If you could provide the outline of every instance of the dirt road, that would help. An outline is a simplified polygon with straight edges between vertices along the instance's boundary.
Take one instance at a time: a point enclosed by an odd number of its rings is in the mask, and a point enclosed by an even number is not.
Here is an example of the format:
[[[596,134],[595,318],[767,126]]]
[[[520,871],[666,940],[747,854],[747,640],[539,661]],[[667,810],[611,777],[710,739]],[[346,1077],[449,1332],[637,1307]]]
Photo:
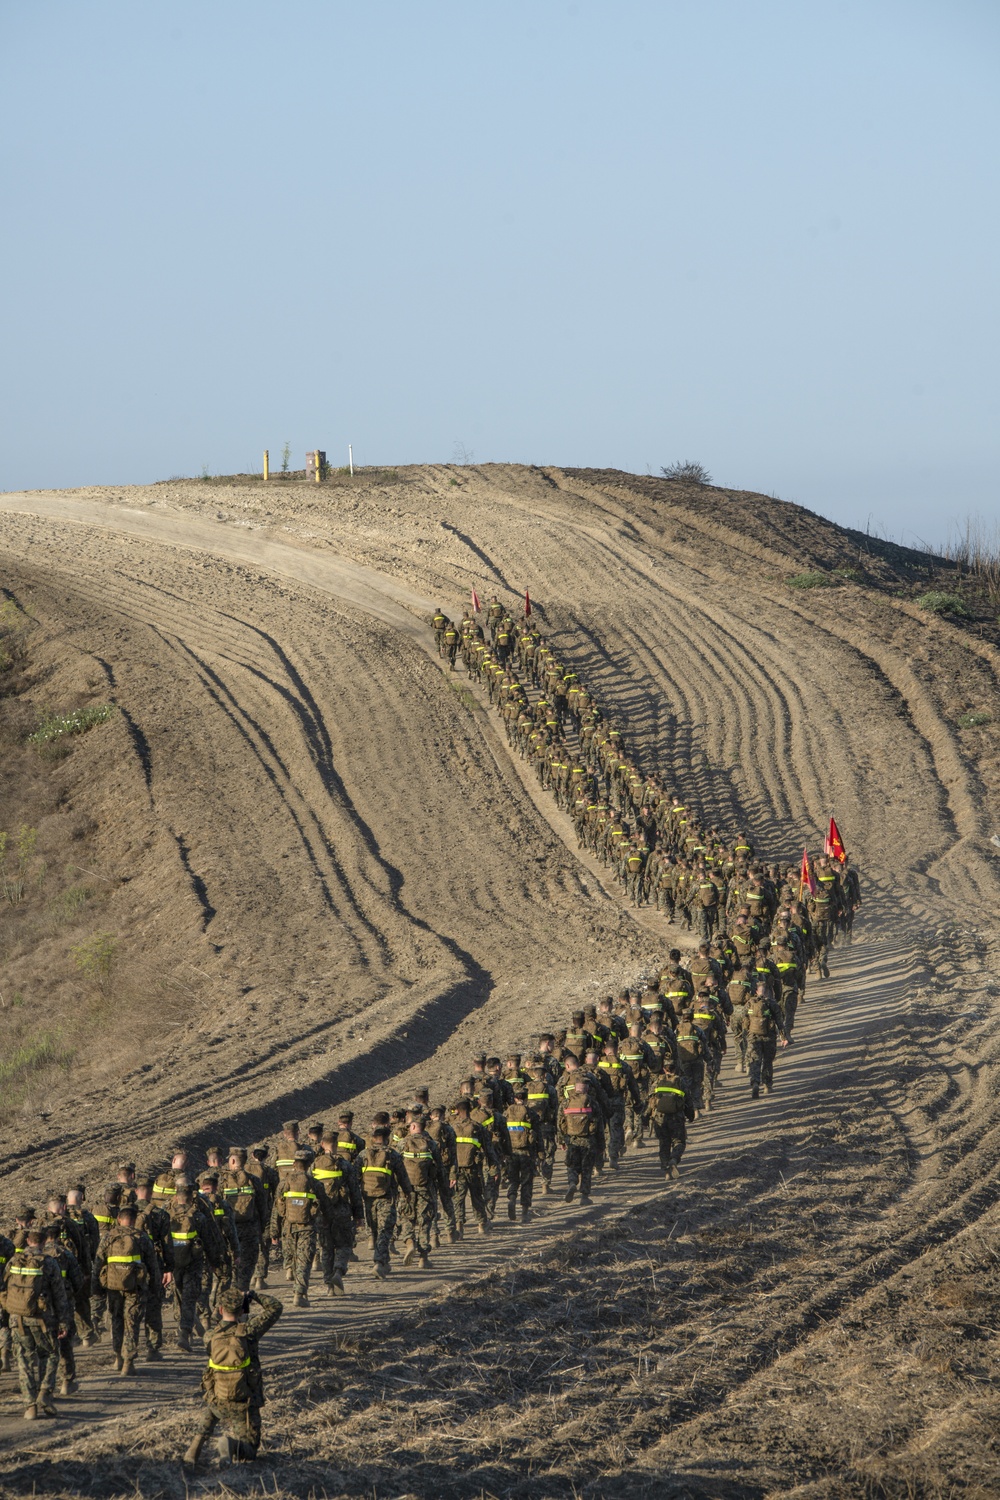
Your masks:
[[[60,495],[0,496],[0,546],[39,620],[65,619],[68,638],[124,712],[114,732],[136,811],[135,874],[117,907],[127,931],[202,971],[195,1015],[111,1080],[86,1069],[44,1121],[16,1121],[2,1158],[8,1200],[76,1171],[95,1179],[120,1152],[161,1155],[174,1137],[263,1136],[289,1111],[321,1117],[347,1097],[362,1112],[422,1081],[436,1090],[454,1084],[475,1044],[502,1051],[661,957],[669,932],[654,916],[632,917],[589,860],[574,853],[569,825],[512,761],[489,713],[440,671],[422,622],[437,602],[455,608],[471,584],[511,601],[526,585],[543,606],[547,632],[635,734],[642,753],[728,826],[745,823],[765,850],[793,858],[835,812],[867,881],[863,940],[839,959],[832,983],[816,987],[775,1096],[762,1112],[728,1081],[719,1113],[697,1130],[680,1199],[689,1213],[701,1172],[779,1133],[792,1144],[836,1127],[846,1096],[864,1111],[871,1140],[899,1142],[876,1237],[939,1222],[944,1240],[995,1211],[997,1167],[991,1156],[996,875],[987,835],[993,765],[969,755],[954,731],[952,694],[997,695],[990,663],[937,626],[909,630],[892,603],[851,587],[822,598],[790,594],[773,551],[719,521],[659,508],[605,483],[548,470],[412,470],[331,499],[301,487],[205,490],[196,485]],[[486,1246],[442,1252],[435,1275],[380,1287],[363,1282],[345,1303],[286,1316],[276,1345],[291,1360],[302,1329],[351,1329],[524,1247],[521,1229]],[[175,1400],[187,1381],[174,1359],[123,1396],[96,1372],[73,1409],[79,1436],[122,1409]],[[648,1155],[604,1189],[595,1217],[623,1211],[654,1189]],[[824,1289],[854,1300],[862,1248],[846,1233],[824,1267]],[[579,1216],[547,1205],[537,1233],[549,1238]],[[795,1345],[794,1310],[773,1311]],[[38,1454],[67,1441],[31,1434]]]

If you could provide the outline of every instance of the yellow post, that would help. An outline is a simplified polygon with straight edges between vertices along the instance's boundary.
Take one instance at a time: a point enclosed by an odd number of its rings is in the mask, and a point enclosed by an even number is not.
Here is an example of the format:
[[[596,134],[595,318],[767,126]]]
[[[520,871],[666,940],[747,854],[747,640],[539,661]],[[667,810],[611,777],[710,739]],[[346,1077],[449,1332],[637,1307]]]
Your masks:
[[[263,480],[268,482],[269,476],[269,451],[264,449],[263,458]]]
[[[321,474],[320,451],[318,448],[315,452],[315,475],[317,484],[321,482]]]

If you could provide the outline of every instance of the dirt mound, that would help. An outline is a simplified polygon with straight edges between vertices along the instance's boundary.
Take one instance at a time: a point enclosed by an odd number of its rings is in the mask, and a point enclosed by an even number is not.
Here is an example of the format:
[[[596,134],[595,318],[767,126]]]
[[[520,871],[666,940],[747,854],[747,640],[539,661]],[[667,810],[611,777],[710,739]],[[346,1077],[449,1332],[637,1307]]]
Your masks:
[[[452,1086],[476,1043],[501,1050],[660,957],[671,933],[648,917],[638,924],[567,845],[566,822],[531,796],[480,700],[440,672],[420,617],[439,602],[455,611],[472,587],[514,605],[528,586],[553,643],[636,735],[644,763],[661,768],[727,827],[746,821],[763,848],[794,858],[835,813],[866,880],[865,945],[810,1019],[810,1045],[786,1065],[797,1089],[768,1116],[728,1102],[703,1138],[699,1186],[666,1198],[640,1175],[610,1203],[624,1227],[545,1251],[544,1274],[520,1240],[505,1249],[513,1281],[473,1289],[474,1308],[454,1298],[383,1339],[352,1345],[357,1361],[282,1387],[275,1483],[301,1495],[320,1478],[294,1458],[295,1435],[347,1389],[353,1406],[344,1441],[372,1443],[362,1408],[391,1385],[405,1338],[421,1347],[422,1421],[439,1446],[407,1449],[412,1400],[385,1406],[387,1457],[352,1470],[334,1445],[325,1456],[345,1494],[387,1485],[404,1449],[410,1490],[552,1493],[617,1493],[633,1470],[652,1494],[675,1480],[693,1494],[929,1494],[949,1476],[967,1493],[990,1492],[983,1384],[997,1373],[988,1320],[995,1288],[985,1246],[997,1223],[995,1063],[996,869],[990,816],[1000,777],[992,723],[1000,721],[993,647],[895,593],[920,560],[858,554],[853,538],[795,507],[633,476],[497,466],[408,468],[324,486],[247,482],[0,497],[1,584],[32,624],[1,712],[7,738],[0,828],[36,827],[46,866],[66,871],[80,840],[101,884],[68,925],[45,927],[72,880],[48,873],[3,932],[3,980],[75,1053],[65,1075],[46,1073],[44,1129],[31,1093],[10,1102],[2,1187],[7,1203],[77,1171],[97,1182],[124,1149],[156,1158],[174,1138],[268,1134],[288,1109],[323,1116],[348,1096],[361,1111],[416,1082]],[[519,1315],[547,1326],[553,1360],[511,1374],[488,1428],[445,1374]],[[108,931],[128,971],[127,1015],[159,1023],[127,1036],[96,1004],[70,949]],[[43,761],[23,740],[39,716],[109,701],[118,714],[75,740],[65,760]],[[166,1484],[162,1468],[179,1417],[148,1426],[149,1485]],[[22,1465],[17,1483],[73,1489],[69,1468]],[[96,1415],[78,1460],[90,1466],[116,1442]],[[115,1458],[100,1492],[124,1492],[139,1471]],[[836,577],[836,587],[790,588],[788,579],[814,569]],[[904,1421],[884,1393],[905,1378],[909,1395]],[[459,1432],[477,1458],[448,1459],[448,1432]],[[612,1414],[606,1438],[587,1423],[598,1401]],[[139,962],[183,990],[146,989]],[[74,1033],[67,1013],[85,1003],[98,1012]]]

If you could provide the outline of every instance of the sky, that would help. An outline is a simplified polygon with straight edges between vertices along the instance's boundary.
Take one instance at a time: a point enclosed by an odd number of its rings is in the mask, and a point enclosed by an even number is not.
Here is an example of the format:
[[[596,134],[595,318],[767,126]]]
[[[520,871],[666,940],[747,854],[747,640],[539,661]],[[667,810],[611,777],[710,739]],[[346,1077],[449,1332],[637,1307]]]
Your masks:
[[[764,491],[894,539],[940,542],[960,517],[1000,515],[1000,169],[1000,6],[993,0],[506,0],[209,0],[0,0],[0,264],[4,309],[0,348],[0,489],[71,487],[258,469],[265,446],[275,467],[285,441],[298,468],[308,447],[363,464],[508,461],[652,471],[679,459],[702,462],[720,485]]]

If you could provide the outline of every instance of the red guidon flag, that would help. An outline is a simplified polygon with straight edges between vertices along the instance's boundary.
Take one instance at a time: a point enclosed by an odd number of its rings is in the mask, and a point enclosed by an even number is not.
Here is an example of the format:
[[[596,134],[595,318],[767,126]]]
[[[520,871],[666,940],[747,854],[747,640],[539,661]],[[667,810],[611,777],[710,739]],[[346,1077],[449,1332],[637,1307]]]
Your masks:
[[[835,820],[831,816],[829,828],[825,843],[825,852],[827,856],[835,858],[842,863],[846,861],[846,852]]]
[[[811,866],[807,850],[804,850],[802,860],[800,876],[800,898],[802,893],[803,889],[807,889],[811,895],[816,893],[816,885]]]
[[[530,598],[528,590],[526,588],[525,595],[524,613],[527,618],[531,615],[532,611]]]
[[[473,613],[477,614],[481,612],[481,605],[474,586],[471,590],[471,597]]]

